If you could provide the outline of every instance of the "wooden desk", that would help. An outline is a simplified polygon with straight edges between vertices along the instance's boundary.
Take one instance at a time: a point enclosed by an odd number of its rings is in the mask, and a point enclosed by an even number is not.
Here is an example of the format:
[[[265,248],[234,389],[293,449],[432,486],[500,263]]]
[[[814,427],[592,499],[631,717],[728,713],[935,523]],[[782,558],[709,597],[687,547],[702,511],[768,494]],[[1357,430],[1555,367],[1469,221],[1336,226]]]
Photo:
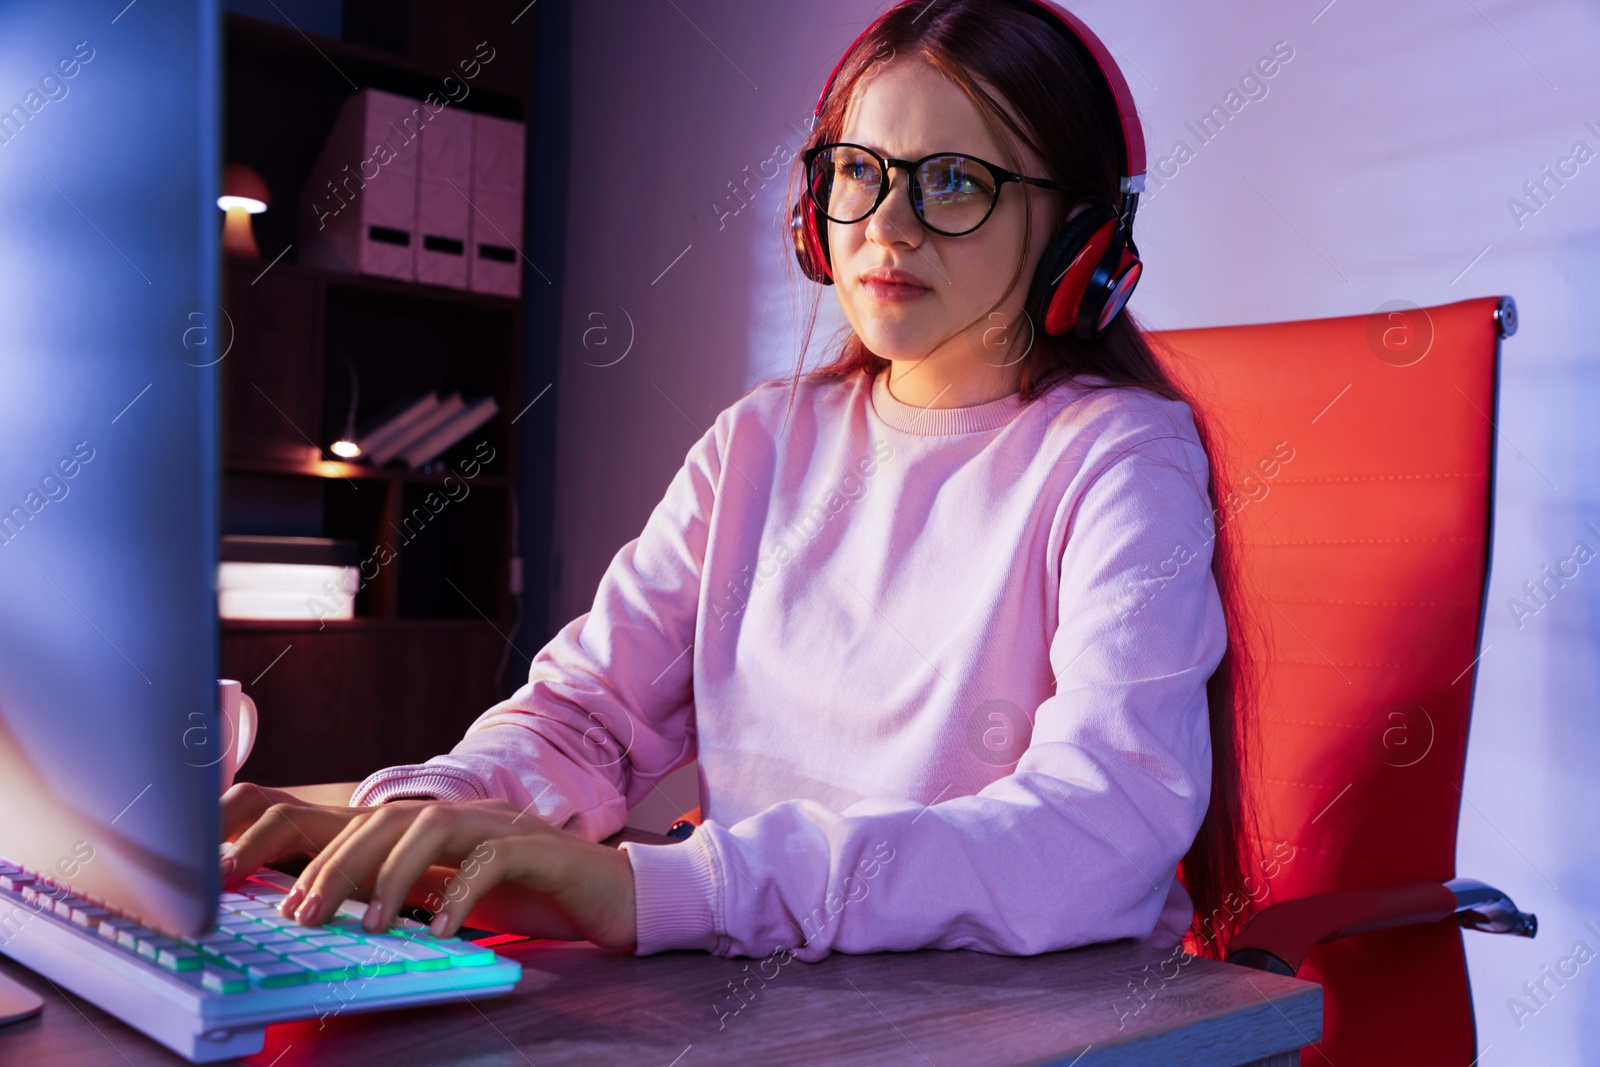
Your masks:
[[[555,1067],[618,1063],[667,1067],[838,1064],[974,1067],[978,1065],[1125,1067],[1178,1063],[1191,1067],[1300,1067],[1299,1048],[1321,1039],[1322,998],[1320,985],[1121,941],[1032,957],[1005,957],[967,950],[830,956],[815,965],[777,955],[761,960],[676,951],[643,957],[582,942],[532,940],[496,948],[523,965],[523,978],[511,994],[383,1013],[353,1014],[270,1027],[263,1052],[236,1062],[262,1067],[298,1067],[315,1064],[444,1067],[455,1064]],[[0,972],[16,978],[47,1001],[42,1017],[0,1028],[0,1063],[37,1067],[86,1064],[179,1065],[188,1062],[99,1009],[0,955]],[[670,843],[665,835],[627,828],[603,842]]]
[[[1031,957],[1004,957],[966,950],[831,956],[820,962],[732,959],[680,951],[641,957],[580,942],[529,941],[499,948],[524,966],[523,979],[509,995],[386,1013],[343,1016],[271,1027],[262,1052],[241,1062],[261,1067],[296,1067],[313,1064],[437,1067],[454,1064],[554,1067],[612,1063],[676,1067],[812,1064],[975,1065],[1154,1065],[1299,1067],[1298,1049],[1322,1036],[1321,986],[1194,957],[1179,967],[1167,953],[1126,941]],[[42,1017],[0,1029],[0,1063],[20,1065],[177,1065],[185,1062],[143,1035],[6,959],[0,968],[46,998]],[[1151,977],[1142,1009],[1127,985],[1162,972],[1175,978]],[[728,985],[749,980],[741,1011]]]

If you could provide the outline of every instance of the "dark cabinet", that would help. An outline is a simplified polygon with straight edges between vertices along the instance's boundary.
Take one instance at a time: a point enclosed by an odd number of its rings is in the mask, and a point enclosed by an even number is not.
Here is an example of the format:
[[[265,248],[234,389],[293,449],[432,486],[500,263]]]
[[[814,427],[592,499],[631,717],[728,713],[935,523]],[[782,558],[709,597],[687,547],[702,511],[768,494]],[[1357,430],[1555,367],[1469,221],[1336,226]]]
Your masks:
[[[457,289],[326,271],[300,263],[294,247],[294,206],[320,145],[352,83],[421,98],[449,69],[429,60],[319,37],[311,41],[287,28],[229,13],[227,20],[227,162],[244,162],[261,172],[273,194],[273,207],[256,217],[261,260],[228,259],[221,288],[231,345],[222,361],[224,533],[333,537],[357,542],[363,564],[352,620],[223,621],[222,671],[242,682],[261,710],[261,734],[241,778],[269,785],[355,780],[384,765],[418,761],[449,749],[473,719],[503,696],[511,664],[526,665],[508,643],[519,613],[511,585],[518,448],[511,420],[522,407],[523,301]],[[354,371],[358,424],[425,390],[496,399],[498,414],[423,470],[338,461],[326,449],[345,429]],[[526,122],[532,103],[509,62],[457,106]],[[532,17],[521,30],[497,36],[505,58],[532,54]],[[434,18],[420,2],[406,5],[410,19]]]
[[[321,287],[312,280],[286,271],[270,272],[252,285],[253,274],[265,265],[252,262],[230,265],[226,271],[224,305],[231,345],[221,365],[224,388],[224,462],[230,466],[258,463],[303,466],[322,458],[321,448],[311,437],[321,430],[322,400],[319,332]]]

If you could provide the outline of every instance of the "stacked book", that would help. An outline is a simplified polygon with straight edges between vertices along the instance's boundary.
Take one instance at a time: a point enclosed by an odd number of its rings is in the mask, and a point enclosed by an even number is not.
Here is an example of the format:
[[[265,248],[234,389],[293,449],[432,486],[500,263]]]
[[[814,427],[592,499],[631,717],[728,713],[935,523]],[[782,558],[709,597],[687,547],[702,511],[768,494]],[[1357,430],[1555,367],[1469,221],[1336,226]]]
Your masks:
[[[415,470],[429,464],[484,424],[499,410],[493,396],[468,404],[459,393],[453,393],[442,399],[433,391],[400,404],[381,415],[357,439],[362,457],[379,467],[397,459],[402,460]]]
[[[226,619],[349,619],[354,617],[354,602],[361,585],[359,569],[359,546],[355,541],[310,537],[225,535],[220,546],[217,587],[219,617]]]

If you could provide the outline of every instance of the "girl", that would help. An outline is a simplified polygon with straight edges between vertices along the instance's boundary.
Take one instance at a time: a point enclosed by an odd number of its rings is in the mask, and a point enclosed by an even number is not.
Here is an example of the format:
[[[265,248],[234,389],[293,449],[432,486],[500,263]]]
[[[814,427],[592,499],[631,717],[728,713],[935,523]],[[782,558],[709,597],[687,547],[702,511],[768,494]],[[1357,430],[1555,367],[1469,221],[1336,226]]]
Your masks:
[[[1055,335],[1053,240],[1083,212],[1121,213],[1130,153],[1105,76],[1053,12],[1032,0],[906,0],[868,29],[831,80],[794,178],[815,211],[816,239],[802,243],[808,271],[833,283],[852,330],[836,360],[817,371],[759,385],[722,412],[693,447],[639,536],[614,556],[589,612],[569,622],[536,656],[526,686],[482,715],[448,755],[375,772],[350,794],[235,787],[225,798],[228,882],[285,853],[314,854],[282,908],[306,924],[324,923],[346,896],[368,897],[367,927],[379,930],[411,901],[424,900],[441,935],[463,924],[650,952],[690,948],[733,957],[958,947],[1019,956],[1125,937],[1221,955],[1244,865],[1238,734],[1242,676],[1224,624],[1237,618],[1203,430],[1117,298],[1093,327]],[[698,756],[703,822],[681,843],[602,845],[663,776]]]

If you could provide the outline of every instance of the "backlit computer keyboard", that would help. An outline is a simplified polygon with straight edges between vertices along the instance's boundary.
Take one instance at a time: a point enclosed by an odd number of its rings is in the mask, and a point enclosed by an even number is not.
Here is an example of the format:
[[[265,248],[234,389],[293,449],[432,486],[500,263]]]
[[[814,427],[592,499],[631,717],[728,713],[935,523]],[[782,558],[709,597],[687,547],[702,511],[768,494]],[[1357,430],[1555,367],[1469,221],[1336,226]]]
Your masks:
[[[46,877],[0,860],[0,951],[86,999],[194,1062],[210,1062],[260,1051],[266,1024],[508,992],[520,978],[520,965],[468,940],[434,937],[419,923],[402,918],[384,935],[369,935],[359,924],[365,905],[349,900],[326,926],[303,928],[276,909],[294,880],[263,868],[237,892],[222,894],[214,932],[193,940],[168,937],[72,892]]]

